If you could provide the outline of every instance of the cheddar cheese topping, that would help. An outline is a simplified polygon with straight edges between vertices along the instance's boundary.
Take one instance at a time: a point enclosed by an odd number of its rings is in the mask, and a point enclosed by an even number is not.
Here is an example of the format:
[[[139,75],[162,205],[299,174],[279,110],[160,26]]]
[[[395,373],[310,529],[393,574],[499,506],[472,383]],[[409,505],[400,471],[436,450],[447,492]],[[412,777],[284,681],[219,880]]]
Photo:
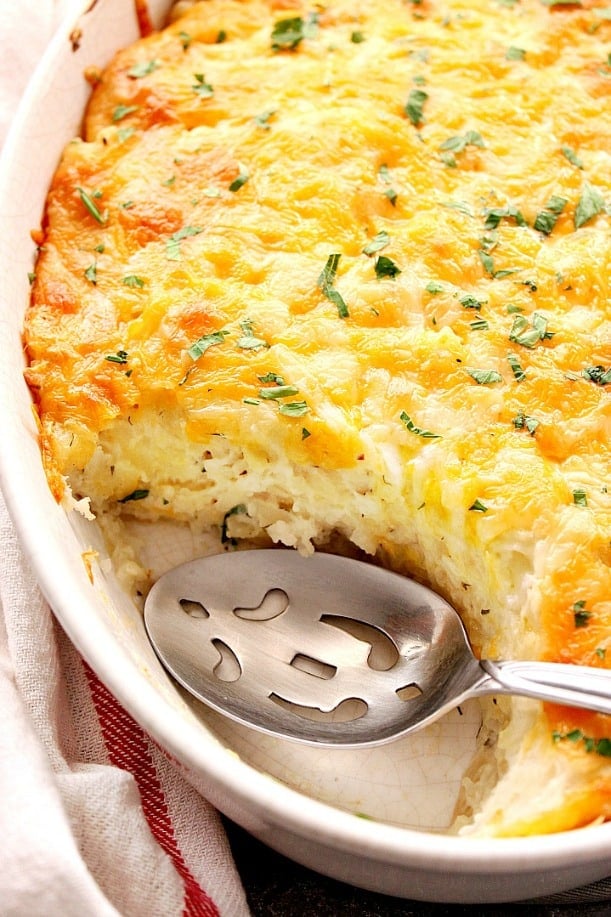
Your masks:
[[[50,189],[25,336],[29,381],[39,413],[45,461],[54,492],[89,498],[96,516],[128,515],[218,528],[225,538],[267,539],[310,551],[339,536],[384,565],[427,581],[459,608],[477,652],[493,658],[539,658],[604,667],[611,664],[611,77],[609,9],[600,3],[527,0],[330,1],[324,5],[292,0],[208,0],[176,7],[175,21],[118,54],[94,87],[82,135],[67,146]],[[496,746],[497,784],[467,798],[460,816],[477,833],[505,834],[562,830],[611,816],[611,727],[606,717],[531,703],[516,707]]]

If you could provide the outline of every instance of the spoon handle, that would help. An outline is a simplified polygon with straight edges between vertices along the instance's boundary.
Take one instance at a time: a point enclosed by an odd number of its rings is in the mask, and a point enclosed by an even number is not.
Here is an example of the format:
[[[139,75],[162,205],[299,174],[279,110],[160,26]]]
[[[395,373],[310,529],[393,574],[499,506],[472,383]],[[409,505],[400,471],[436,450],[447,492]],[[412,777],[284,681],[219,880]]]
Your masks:
[[[527,696],[564,705],[583,708],[611,715],[611,671],[592,667],[546,662],[514,661],[493,662],[488,660],[482,660],[480,664],[489,677],[480,684],[478,693],[490,693],[497,692]]]

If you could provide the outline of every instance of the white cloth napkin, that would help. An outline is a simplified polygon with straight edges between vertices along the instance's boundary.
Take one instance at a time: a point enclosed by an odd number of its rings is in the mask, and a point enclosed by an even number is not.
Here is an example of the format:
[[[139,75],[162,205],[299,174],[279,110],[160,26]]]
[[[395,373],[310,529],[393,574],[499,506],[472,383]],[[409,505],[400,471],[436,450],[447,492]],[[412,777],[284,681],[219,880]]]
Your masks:
[[[10,917],[247,917],[248,906],[217,811],[191,787],[84,663],[55,620],[20,549],[4,503],[0,500],[0,916]],[[26,82],[59,21],[75,4],[75,0],[0,0],[0,147]]]

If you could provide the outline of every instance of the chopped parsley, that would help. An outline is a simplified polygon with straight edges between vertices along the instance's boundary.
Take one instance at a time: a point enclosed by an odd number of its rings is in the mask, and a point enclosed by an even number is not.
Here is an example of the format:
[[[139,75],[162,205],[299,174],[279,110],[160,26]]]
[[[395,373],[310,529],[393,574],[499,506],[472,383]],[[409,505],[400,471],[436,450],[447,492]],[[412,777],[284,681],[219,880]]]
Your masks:
[[[274,385],[259,390],[259,396],[264,399],[269,399],[276,400],[298,394],[298,388],[292,385]]]
[[[366,40],[364,34],[360,31],[356,30],[351,33],[351,37],[350,39],[352,43],[358,44],[363,42]]]
[[[144,287],[144,280],[136,275],[128,275],[123,278],[123,284],[131,288],[140,288]]]
[[[118,350],[115,354],[107,355],[105,358],[106,361],[122,365],[126,364],[128,360],[128,353],[124,350]]]
[[[429,96],[424,90],[418,89],[412,89],[409,94],[408,99],[404,107],[404,112],[415,127],[419,126],[423,120],[423,107]]]
[[[555,730],[552,734],[552,738],[554,742],[567,741],[574,743],[583,743],[586,753],[595,753],[605,757],[611,757],[611,739],[607,738],[603,738],[595,739],[587,736],[579,729],[577,728],[568,733],[561,733]]]
[[[582,377],[598,385],[603,386],[611,383],[611,367],[607,369],[600,365],[584,368],[581,373]]]
[[[540,313],[534,312],[532,319],[532,326],[530,326],[528,319],[524,316],[520,314],[515,316],[512,327],[509,334],[509,340],[520,345],[531,349],[535,347],[539,341],[553,338],[553,333],[547,330],[548,319]]]
[[[94,285],[98,284],[97,283],[97,264],[94,262],[85,270],[84,275],[86,279]]]
[[[287,402],[279,405],[279,413],[291,417],[300,417],[309,412],[310,408],[305,401],[296,401],[294,402]]]
[[[574,218],[574,224],[576,229],[583,226],[605,209],[605,201],[600,191],[596,188],[586,181],[583,186],[581,195],[576,208]]]
[[[383,255],[381,255],[376,258],[375,265],[375,269],[376,277],[379,279],[386,277],[394,278],[401,273],[400,268],[389,258]]]
[[[148,489],[136,489],[124,497],[118,500],[118,502],[123,504],[129,502],[142,500],[148,497],[150,492]]]
[[[466,309],[471,309],[479,311],[486,300],[480,300],[476,298],[473,294],[465,294],[459,297],[458,302]]]
[[[80,199],[88,213],[99,223],[103,225],[107,222],[108,216],[107,211],[101,212],[95,202],[94,197],[98,197],[101,196],[100,192],[96,192],[92,195],[80,187],[77,187]]]
[[[579,488],[572,491],[573,501],[574,505],[585,507],[588,505],[586,490]]]
[[[378,175],[381,181],[382,181],[387,185],[392,185],[392,180],[388,166],[385,164],[381,164],[378,170]],[[397,191],[392,187],[388,187],[384,194],[393,206],[396,206],[396,201],[398,196]]]
[[[517,382],[522,382],[526,378],[526,374],[523,369],[517,357],[513,353],[508,353],[507,358],[509,364],[515,378]]]
[[[150,74],[160,67],[160,62],[154,59],[152,60],[139,62],[131,67],[127,72],[127,76],[133,79],[137,79],[142,78]]]
[[[243,333],[243,335],[237,340],[237,345],[240,349],[249,350],[257,350],[269,347],[269,344],[264,340],[255,336],[253,329],[252,322],[250,319],[246,319],[240,323],[240,327]]]
[[[237,177],[230,183],[229,188],[229,192],[236,192],[249,180],[250,176],[248,171],[243,165],[239,165],[239,173]]]
[[[436,295],[445,291],[445,285],[438,281],[430,281],[425,285],[425,290],[431,294]]]
[[[319,17],[317,13],[310,13],[306,19],[299,16],[280,20],[276,22],[272,30],[271,38],[272,42],[272,50],[277,51],[295,50],[304,39],[310,39],[316,37]]]
[[[168,260],[180,260],[180,244],[185,238],[197,235],[204,231],[202,227],[192,226],[187,225],[170,236],[166,244],[166,256]]]
[[[188,33],[184,31],[179,31],[179,38],[180,38],[183,50],[186,51],[189,47],[192,41],[192,37]]]
[[[112,114],[112,121],[117,122],[122,120],[130,114],[136,112],[140,106],[134,105],[129,106],[121,104],[116,106]]]
[[[254,118],[255,124],[259,127],[265,130],[270,130],[270,121],[272,117],[276,114],[277,109],[268,109],[257,115]]]
[[[515,207],[510,206],[505,208],[495,208],[487,209],[484,214],[485,218],[484,229],[496,229],[502,219],[513,219],[518,226],[526,226],[527,224],[525,219],[521,212]]]
[[[408,414],[404,410],[400,414],[400,419],[403,423],[408,431],[423,438],[430,439],[437,439],[441,438],[441,435],[429,431],[416,426]]]
[[[390,239],[389,234],[383,230],[376,234],[376,235],[361,251],[365,254],[371,256],[385,247],[390,243]]]
[[[470,376],[480,385],[486,385],[498,383],[503,381],[500,373],[495,370],[488,370],[475,369],[471,370],[467,370]]]
[[[120,143],[123,143],[135,134],[135,130],[132,126],[128,126],[118,130],[117,135]]]
[[[331,302],[336,305],[340,317],[345,318],[349,316],[349,311],[347,306],[340,293],[335,289],[334,284],[338,266],[341,256],[338,252],[329,256],[323,270],[319,276],[317,284],[324,296]]]
[[[278,385],[284,385],[285,383],[283,377],[271,371],[263,375],[259,375],[257,378],[263,383],[274,383]]]
[[[565,145],[561,147],[561,152],[570,163],[576,167],[580,169],[585,168],[582,161],[574,150],[570,147]]]
[[[194,361],[198,360],[210,347],[222,344],[229,332],[224,330],[220,330],[215,332],[209,333],[202,336],[193,344],[188,348],[187,352],[190,358]]]
[[[230,543],[233,545],[237,545],[237,541],[228,535],[228,524],[231,517],[237,515],[247,514],[247,507],[243,504],[237,504],[225,513],[221,527],[221,541],[223,544]]]
[[[541,423],[535,418],[520,411],[513,420],[514,427],[519,430],[526,429],[532,437],[534,435],[536,430]]]
[[[196,83],[191,87],[196,94],[201,98],[209,98],[213,96],[214,90],[211,84],[206,81],[203,73],[195,73],[194,76]]]
[[[506,60],[519,61],[525,59],[526,53],[525,49],[515,46],[509,46],[506,52],[505,57]]]
[[[469,511],[484,513],[488,512],[488,507],[486,507],[478,498],[468,507]]]
[[[568,200],[557,195],[552,195],[541,212],[537,216],[534,223],[534,229],[548,236],[555,227],[558,217],[562,212]]]
[[[572,608],[574,620],[574,624],[576,628],[581,628],[587,626],[592,615],[592,612],[585,610],[586,600],[579,600],[574,603]]]
[[[470,322],[470,328],[475,331],[488,330],[489,328],[489,324],[487,320],[482,318],[478,318]]]
[[[481,148],[485,147],[484,141],[480,133],[474,130],[470,130],[461,135],[454,135],[450,137],[441,144],[439,149],[443,151],[448,151],[454,153],[461,153],[469,146],[473,146]]]

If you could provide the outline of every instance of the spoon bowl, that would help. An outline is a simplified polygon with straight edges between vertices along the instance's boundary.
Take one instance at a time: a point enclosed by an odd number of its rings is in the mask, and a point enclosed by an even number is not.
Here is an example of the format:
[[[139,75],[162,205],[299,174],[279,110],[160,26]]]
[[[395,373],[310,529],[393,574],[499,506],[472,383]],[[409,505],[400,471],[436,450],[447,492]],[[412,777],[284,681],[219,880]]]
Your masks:
[[[364,562],[319,551],[309,558],[287,549],[261,549],[220,554],[189,561],[162,575],[148,594],[143,615],[148,636],[161,662],[178,683],[205,704],[243,724],[265,732],[314,745],[352,747],[383,744],[425,726],[472,697],[488,694],[520,694],[611,714],[611,673],[597,668],[537,662],[494,662],[475,659],[459,615],[451,605],[430,589],[410,579]]]

